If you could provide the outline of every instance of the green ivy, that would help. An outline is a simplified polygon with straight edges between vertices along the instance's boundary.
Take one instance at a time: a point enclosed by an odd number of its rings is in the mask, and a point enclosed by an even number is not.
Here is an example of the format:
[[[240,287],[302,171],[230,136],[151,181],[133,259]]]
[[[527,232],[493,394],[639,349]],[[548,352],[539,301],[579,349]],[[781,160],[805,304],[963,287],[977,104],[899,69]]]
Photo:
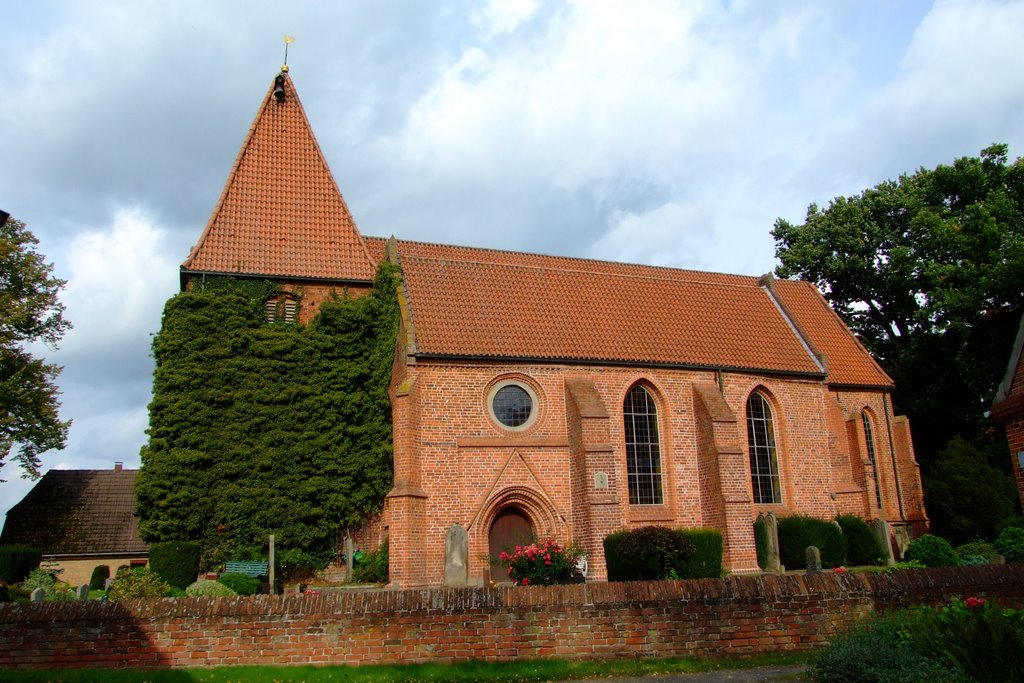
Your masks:
[[[340,293],[322,304],[316,317],[307,325],[266,322],[264,301],[281,290],[273,282],[222,277],[208,279],[167,301],[162,327],[152,346],[156,364],[148,443],[142,448],[142,467],[137,488],[141,535],[149,542],[185,540],[201,543],[204,569],[228,560],[261,555],[271,533],[280,549],[295,548],[318,556],[332,553],[343,529],[358,526],[380,511],[392,481],[392,436],[388,386],[398,329],[397,268],[384,264],[378,271],[371,294],[356,299]]]

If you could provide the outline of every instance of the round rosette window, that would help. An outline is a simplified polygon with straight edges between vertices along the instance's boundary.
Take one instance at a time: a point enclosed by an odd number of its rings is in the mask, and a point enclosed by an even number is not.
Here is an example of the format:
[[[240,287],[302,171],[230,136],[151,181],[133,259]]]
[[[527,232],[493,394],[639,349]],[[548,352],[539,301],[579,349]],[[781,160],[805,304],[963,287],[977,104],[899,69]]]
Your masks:
[[[503,428],[513,431],[523,431],[532,426],[536,419],[538,410],[538,404],[536,395],[532,387],[523,382],[515,380],[505,380],[492,385],[488,395],[488,408],[492,418]]]

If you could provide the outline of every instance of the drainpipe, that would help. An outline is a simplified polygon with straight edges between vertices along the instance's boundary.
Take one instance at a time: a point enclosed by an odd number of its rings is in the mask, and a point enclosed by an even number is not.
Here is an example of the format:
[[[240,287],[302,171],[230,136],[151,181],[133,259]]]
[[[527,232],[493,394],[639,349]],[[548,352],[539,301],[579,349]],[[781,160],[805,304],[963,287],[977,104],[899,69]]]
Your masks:
[[[897,494],[899,512],[901,521],[906,521],[904,509],[903,496],[901,483],[895,450],[890,415],[891,408],[888,398],[888,391],[883,390],[883,404],[887,427],[887,431],[891,457],[892,461]]]

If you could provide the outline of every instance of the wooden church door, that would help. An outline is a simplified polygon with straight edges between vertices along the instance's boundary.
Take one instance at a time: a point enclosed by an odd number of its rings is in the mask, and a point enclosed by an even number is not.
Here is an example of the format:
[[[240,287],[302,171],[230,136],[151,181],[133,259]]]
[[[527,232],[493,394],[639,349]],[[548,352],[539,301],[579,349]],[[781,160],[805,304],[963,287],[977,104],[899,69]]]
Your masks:
[[[501,552],[512,552],[516,545],[527,545],[532,542],[534,533],[532,525],[529,519],[519,507],[509,507],[500,511],[492,523],[489,534],[489,553],[492,558],[497,558]],[[494,580],[499,581],[507,580],[507,571],[501,564],[492,562],[491,569],[491,574]]]

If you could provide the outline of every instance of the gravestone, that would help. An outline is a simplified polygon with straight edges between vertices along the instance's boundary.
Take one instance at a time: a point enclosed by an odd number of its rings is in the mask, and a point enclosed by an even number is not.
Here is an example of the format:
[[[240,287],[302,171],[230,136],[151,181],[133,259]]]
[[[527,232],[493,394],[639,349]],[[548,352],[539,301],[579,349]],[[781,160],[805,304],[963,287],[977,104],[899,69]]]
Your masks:
[[[41,588],[36,588],[30,593],[30,598],[32,602],[44,602],[45,600],[46,593],[45,589]]]
[[[895,565],[895,560],[890,539],[890,532],[888,523],[883,519],[876,519],[871,521],[870,525],[875,535],[879,545],[882,551],[886,566],[891,566]]]
[[[759,514],[759,518],[763,520],[766,531],[767,542],[765,562],[763,569],[766,572],[779,574],[784,573],[785,569],[781,564],[778,537],[778,525],[776,517],[772,512]]]
[[[89,596],[90,588],[89,584],[82,584],[77,590],[76,595],[78,600],[88,600]]]
[[[468,554],[469,540],[467,531],[458,523],[456,523],[446,531],[445,546],[445,565],[444,582],[446,586],[463,587],[468,584]]]
[[[806,573],[809,577],[822,572],[822,569],[819,549],[814,546],[810,546],[806,549],[807,567]]]

